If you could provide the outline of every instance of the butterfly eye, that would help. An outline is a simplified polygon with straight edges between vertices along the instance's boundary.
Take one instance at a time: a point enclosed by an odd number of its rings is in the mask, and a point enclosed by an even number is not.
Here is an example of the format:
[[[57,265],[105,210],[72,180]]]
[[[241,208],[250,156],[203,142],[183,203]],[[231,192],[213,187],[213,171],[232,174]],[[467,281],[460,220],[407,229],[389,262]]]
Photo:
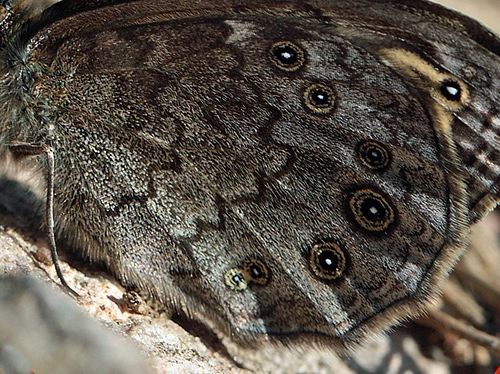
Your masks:
[[[241,269],[235,268],[228,270],[225,275],[225,282],[228,287],[233,290],[240,291],[245,290],[248,286],[248,282],[245,276],[245,272]]]
[[[462,89],[459,83],[453,80],[449,79],[444,79],[440,84],[439,88],[441,93],[447,100],[454,101],[460,101],[462,97]]]
[[[332,280],[341,276],[346,267],[346,258],[344,253],[338,245],[334,243],[320,243],[312,246],[310,253],[310,265],[314,273],[319,277],[323,279]]]
[[[354,193],[349,202],[349,206],[357,223],[365,229],[371,232],[378,232],[385,231],[395,220],[394,210],[388,202],[386,198],[380,194],[370,189],[362,189],[354,192]]]
[[[304,94],[305,102],[308,108],[317,113],[327,113],[334,107],[335,103],[335,95],[333,90],[329,87],[325,85],[321,84],[314,84],[306,89]]]
[[[288,41],[284,41],[282,42],[278,42],[272,45],[270,52],[270,58],[274,65],[280,69],[286,71],[296,71],[303,65],[304,61],[304,53],[302,49],[293,43]]]
[[[252,259],[245,262],[244,266],[244,270],[248,275],[251,281],[259,284],[264,285],[268,283],[269,277],[269,272],[267,268],[264,263],[256,259]]]
[[[387,168],[390,162],[390,154],[386,147],[379,143],[374,141],[364,141],[358,145],[358,155],[363,164],[369,168],[373,170],[381,170]]]

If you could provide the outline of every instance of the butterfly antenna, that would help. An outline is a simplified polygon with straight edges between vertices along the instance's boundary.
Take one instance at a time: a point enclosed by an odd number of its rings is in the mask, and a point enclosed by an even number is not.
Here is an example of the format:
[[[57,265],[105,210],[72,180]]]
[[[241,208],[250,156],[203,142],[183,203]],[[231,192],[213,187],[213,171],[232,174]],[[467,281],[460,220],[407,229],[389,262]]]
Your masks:
[[[52,259],[56,272],[61,283],[73,296],[77,297],[81,296],[68,285],[62,273],[58,256],[55,237],[54,222],[54,178],[55,170],[54,153],[52,147],[44,145],[24,143],[9,144],[9,148],[12,154],[16,157],[24,157],[44,154],[46,158],[48,166],[47,176],[46,174],[47,187],[46,200],[45,217],[47,228],[47,232]]]
[[[63,276],[60,266],[56,245],[54,225],[54,176],[55,170],[54,153],[52,148],[45,145],[44,150],[48,165],[48,170],[46,178],[47,180],[46,207],[45,212],[45,216],[48,233],[49,242],[52,260],[57,274],[63,286],[75,297],[81,296],[69,286]]]

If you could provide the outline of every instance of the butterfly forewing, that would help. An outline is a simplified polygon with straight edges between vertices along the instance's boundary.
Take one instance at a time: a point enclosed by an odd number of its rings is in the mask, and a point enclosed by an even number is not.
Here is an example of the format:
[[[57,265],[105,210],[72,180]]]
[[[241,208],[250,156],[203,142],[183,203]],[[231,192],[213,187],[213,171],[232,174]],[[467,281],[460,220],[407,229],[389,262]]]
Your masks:
[[[469,225],[497,202],[496,97],[478,88],[488,81],[488,92],[496,92],[498,72],[497,39],[468,19],[423,2],[349,1],[298,2],[184,1],[60,1],[22,26],[4,24],[0,89],[3,111],[0,126],[5,145],[12,141],[47,143],[56,153],[56,212],[60,233],[91,260],[104,262],[123,283],[145,289],[172,308],[208,319],[241,343],[270,340],[326,342],[337,347],[348,347],[406,317],[420,313],[439,290],[439,286],[464,249]]]

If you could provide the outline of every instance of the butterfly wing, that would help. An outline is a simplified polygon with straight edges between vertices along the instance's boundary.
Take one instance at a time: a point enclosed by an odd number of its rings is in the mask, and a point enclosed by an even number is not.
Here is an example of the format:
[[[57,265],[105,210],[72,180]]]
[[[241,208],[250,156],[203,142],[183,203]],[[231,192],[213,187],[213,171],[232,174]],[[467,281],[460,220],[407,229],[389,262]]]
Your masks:
[[[373,2],[371,9],[379,21],[369,23],[373,18],[350,14],[348,18],[352,27],[344,32],[338,27],[339,32],[357,44],[361,45],[408,79],[417,89],[417,93],[434,118],[449,115],[442,127],[450,141],[442,153],[445,159],[454,157],[450,152],[455,153],[460,163],[459,177],[466,183],[467,195],[467,213],[472,223],[478,221],[498,203],[499,146],[497,105],[498,85],[495,78],[499,73],[498,57],[500,50],[499,39],[490,31],[472,19],[432,3],[410,0],[393,4],[394,12],[405,12],[399,17],[394,17],[384,10],[384,2]],[[459,88],[460,92],[456,97],[446,97],[441,90],[448,89],[441,83],[450,83]],[[332,7],[330,16],[338,19],[338,13]]]
[[[325,342],[341,347],[349,346],[407,316],[420,313],[464,249],[469,223],[484,212],[477,203],[497,185],[477,182],[474,167],[462,167],[465,146],[457,146],[457,139],[479,119],[477,112],[487,96],[475,96],[474,85],[457,72],[463,61],[482,62],[437,48],[440,33],[449,34],[449,27],[434,20],[412,26],[416,37],[411,39],[399,19],[427,20],[426,16],[385,2],[248,2],[172,2],[168,1],[92,2],[63,1],[26,29],[12,31],[3,50],[2,98],[8,107],[2,119],[2,132],[7,140],[44,141],[54,148],[57,160],[56,199],[59,230],[93,260],[105,262],[122,281],[149,291],[173,308],[211,320],[242,343],[268,340]],[[466,93],[450,103],[436,94],[444,81],[453,82],[442,89],[449,94]],[[483,49],[467,35],[454,35],[462,44]],[[498,65],[498,57],[488,53],[488,61]]]

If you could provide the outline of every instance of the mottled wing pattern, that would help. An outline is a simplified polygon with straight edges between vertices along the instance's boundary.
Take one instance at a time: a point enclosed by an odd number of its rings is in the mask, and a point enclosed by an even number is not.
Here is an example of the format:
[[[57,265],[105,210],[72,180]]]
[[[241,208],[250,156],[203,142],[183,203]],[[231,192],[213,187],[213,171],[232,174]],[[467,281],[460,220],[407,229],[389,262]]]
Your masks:
[[[325,342],[341,348],[349,346],[403,318],[422,311],[464,249],[469,227],[498,201],[498,153],[496,98],[499,73],[498,40],[472,21],[422,1],[206,1],[64,1],[55,5],[23,28],[4,24],[0,90],[2,110],[0,129],[5,141],[40,142],[53,146],[56,156],[56,200],[59,231],[94,261],[103,261],[125,283],[144,288],[173,308],[209,319],[241,343],[269,340]]]

